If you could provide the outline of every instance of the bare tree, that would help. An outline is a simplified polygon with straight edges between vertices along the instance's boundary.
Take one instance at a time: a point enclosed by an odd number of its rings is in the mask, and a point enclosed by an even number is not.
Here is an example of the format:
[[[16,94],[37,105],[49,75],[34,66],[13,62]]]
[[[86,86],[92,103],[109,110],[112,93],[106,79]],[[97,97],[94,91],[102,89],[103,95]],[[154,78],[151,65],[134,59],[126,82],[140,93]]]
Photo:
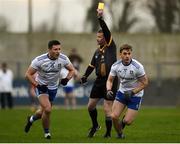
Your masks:
[[[111,15],[112,21],[112,31],[118,31],[118,27],[116,21],[116,20],[118,17],[117,18],[117,13],[114,12],[114,9],[116,11],[114,7],[115,6],[116,6],[120,5],[119,0],[113,0],[115,1],[110,1],[109,4],[109,11]]]
[[[151,12],[155,19],[156,24],[160,32],[167,33],[172,33],[173,31],[173,25],[175,22],[176,17],[176,13],[177,9],[180,9],[177,7],[177,3],[180,1],[178,0],[151,0],[153,1],[148,1],[148,6]]]
[[[54,1],[55,9],[54,7],[55,11],[55,12],[53,16],[52,26],[51,33],[56,33],[58,31],[58,27],[59,23],[58,24],[59,18],[59,14],[60,14],[59,10],[60,6],[60,2],[56,0]]]
[[[130,13],[130,11],[132,7],[131,6],[131,2],[130,1],[126,1],[124,4],[124,7],[121,18],[119,20],[119,24],[118,22],[119,26],[118,28],[119,32],[127,32],[133,25],[134,24],[139,20],[135,17],[129,20],[128,21],[128,17]]]
[[[129,15],[132,8],[131,3],[131,1],[127,0],[123,1],[115,0],[109,0],[111,1],[106,1],[106,5],[108,5],[108,9],[110,13],[111,14],[113,31],[123,32],[127,32],[133,25],[138,20],[137,18],[133,18],[129,19]],[[97,28],[98,22],[96,16],[96,12],[97,6],[99,2],[98,0],[92,0],[92,4],[89,10],[88,11],[87,17],[87,21],[91,22],[92,26],[92,30],[93,32],[97,31],[98,27]],[[122,3],[123,4],[123,8],[122,13],[118,13],[116,9],[120,10],[119,9],[119,7]],[[100,1],[103,2],[102,0]]]
[[[177,13],[176,17],[177,21],[176,22],[176,32],[180,32],[180,0],[177,0],[176,11],[176,15]]]
[[[32,0],[28,0],[28,33],[31,34],[33,30],[32,21]]]
[[[133,8],[131,4],[131,1],[130,0],[126,0],[123,2],[124,1],[114,0],[112,1],[110,1],[110,8],[109,10],[111,14],[113,22],[113,31],[124,32],[126,32],[139,20],[135,17],[134,17],[130,19],[129,17],[131,12]],[[122,4],[123,5],[123,9],[120,15],[114,10],[114,6],[118,7]],[[118,19],[117,24],[115,19]]]

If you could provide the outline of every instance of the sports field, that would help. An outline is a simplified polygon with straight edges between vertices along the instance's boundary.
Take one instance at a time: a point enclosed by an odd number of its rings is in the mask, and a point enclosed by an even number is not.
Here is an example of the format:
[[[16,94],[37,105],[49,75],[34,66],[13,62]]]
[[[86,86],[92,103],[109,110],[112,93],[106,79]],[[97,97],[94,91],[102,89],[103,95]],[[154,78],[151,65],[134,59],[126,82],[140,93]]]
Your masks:
[[[51,125],[51,129],[52,139],[48,140],[44,139],[40,120],[34,123],[32,128],[28,134],[23,131],[26,118],[28,114],[31,114],[31,111],[27,108],[16,108],[12,110],[0,110],[0,142],[9,142],[24,143],[28,142],[32,143],[35,142],[40,143],[44,142],[73,143],[92,143],[90,142],[99,143],[124,143],[128,142],[132,143],[149,142],[158,142],[169,143],[180,142],[180,108],[150,108],[142,107],[138,116],[136,120],[132,125],[125,128],[125,133],[126,137],[124,140],[115,138],[116,134],[113,128],[112,138],[108,139],[103,138],[104,131],[104,117],[102,109],[98,108],[99,115],[98,119],[102,127],[100,131],[99,130],[94,138],[87,138],[87,133],[90,126],[90,121],[85,107],[75,110],[66,110],[61,108],[57,109],[53,109],[52,114]]]

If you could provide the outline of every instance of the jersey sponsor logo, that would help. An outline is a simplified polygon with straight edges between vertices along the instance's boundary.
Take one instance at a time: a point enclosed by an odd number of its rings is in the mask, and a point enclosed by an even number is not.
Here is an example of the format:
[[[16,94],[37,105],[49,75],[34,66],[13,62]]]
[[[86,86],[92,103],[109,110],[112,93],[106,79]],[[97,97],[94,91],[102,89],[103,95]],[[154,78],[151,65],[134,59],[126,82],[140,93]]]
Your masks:
[[[134,71],[132,70],[125,69],[121,70],[118,70],[119,76],[122,80],[133,80],[134,78]],[[129,74],[128,75],[128,73],[129,73]]]
[[[123,77],[121,76],[119,77],[123,80],[133,80],[134,78]]]
[[[56,73],[60,71],[58,70],[43,70],[43,72],[48,73],[52,73],[50,72]]]
[[[61,64],[60,63],[56,65],[55,66],[55,62],[45,62],[47,63],[43,63],[41,67],[42,67],[42,71],[46,73],[57,72],[59,72],[61,68]]]

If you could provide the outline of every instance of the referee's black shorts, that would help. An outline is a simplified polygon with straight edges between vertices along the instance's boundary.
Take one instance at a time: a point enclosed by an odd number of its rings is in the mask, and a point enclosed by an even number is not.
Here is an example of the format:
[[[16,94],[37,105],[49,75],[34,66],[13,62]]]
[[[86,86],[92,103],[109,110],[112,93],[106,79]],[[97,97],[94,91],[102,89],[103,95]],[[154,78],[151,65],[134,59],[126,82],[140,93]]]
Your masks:
[[[113,101],[115,98],[117,90],[117,85],[118,81],[117,83],[117,78],[114,79],[114,81],[113,85],[112,90],[114,94],[113,95],[114,98],[112,99],[108,99],[106,95],[106,85],[107,77],[97,77],[94,83],[90,94],[90,98],[105,98],[103,99]]]

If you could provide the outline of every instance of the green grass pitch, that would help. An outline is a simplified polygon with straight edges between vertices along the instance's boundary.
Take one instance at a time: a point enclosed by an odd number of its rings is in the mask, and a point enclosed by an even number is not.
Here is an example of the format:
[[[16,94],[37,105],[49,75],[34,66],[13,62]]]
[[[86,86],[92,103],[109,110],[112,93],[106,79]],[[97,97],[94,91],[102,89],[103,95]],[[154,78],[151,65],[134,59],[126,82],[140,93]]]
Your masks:
[[[127,143],[146,143],[146,142],[150,143],[154,142],[159,143],[175,143],[173,142],[180,143],[180,108],[152,108],[142,107],[139,112],[139,114],[135,121],[131,126],[127,126],[124,131],[126,138],[122,140],[123,139],[116,139],[116,134],[114,128],[112,130],[112,138],[106,139],[102,137],[105,131],[104,116],[102,108],[98,106],[98,117],[99,123],[102,127],[100,131],[97,132],[95,138],[87,138],[87,133],[91,123],[86,108],[86,107],[74,110],[66,110],[62,108],[53,109],[51,117],[51,128],[52,140],[45,140],[40,120],[34,123],[29,133],[27,134],[23,132],[24,128],[26,117],[32,113],[28,108],[15,108],[12,110],[0,110],[0,143],[7,143],[11,142],[16,143],[34,143],[32,142],[41,143],[49,143],[53,142],[62,143]]]

